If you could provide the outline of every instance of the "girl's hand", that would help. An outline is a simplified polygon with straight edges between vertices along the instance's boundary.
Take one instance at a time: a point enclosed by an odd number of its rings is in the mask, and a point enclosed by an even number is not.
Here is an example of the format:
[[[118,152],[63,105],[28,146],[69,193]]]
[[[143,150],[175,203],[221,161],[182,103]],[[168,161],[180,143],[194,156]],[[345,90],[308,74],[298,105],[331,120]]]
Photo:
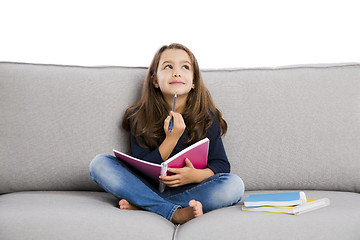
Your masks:
[[[184,131],[186,127],[184,120],[181,114],[171,111],[169,116],[165,119],[164,124],[164,129],[166,136],[177,140],[180,138]],[[171,118],[172,116],[173,118],[173,125],[171,133],[170,132],[169,126]]]
[[[159,176],[159,180],[165,184],[169,187],[176,187],[195,182],[197,169],[194,168],[190,160],[188,159],[185,160],[186,166],[182,168],[169,168],[168,171],[173,173],[176,175],[166,176]]]
[[[171,111],[169,116],[164,120],[164,129],[166,136],[164,140],[159,147],[159,151],[164,162],[165,161],[166,161],[175,147],[178,141],[182,135],[186,127],[185,123],[181,114],[177,113]],[[169,127],[171,116],[173,116],[173,126],[171,134],[169,128]]]

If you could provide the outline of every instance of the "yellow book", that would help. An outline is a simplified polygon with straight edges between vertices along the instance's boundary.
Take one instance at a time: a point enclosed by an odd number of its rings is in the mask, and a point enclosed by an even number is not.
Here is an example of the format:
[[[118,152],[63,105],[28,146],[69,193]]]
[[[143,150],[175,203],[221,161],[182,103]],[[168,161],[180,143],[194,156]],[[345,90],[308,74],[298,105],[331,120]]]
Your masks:
[[[320,199],[307,199],[306,203],[295,206],[279,207],[272,206],[254,207],[245,207],[243,204],[242,209],[243,211],[258,212],[265,212],[278,213],[296,215],[307,212],[315,210],[320,208],[325,207],[330,205],[330,200],[327,198],[324,198]]]

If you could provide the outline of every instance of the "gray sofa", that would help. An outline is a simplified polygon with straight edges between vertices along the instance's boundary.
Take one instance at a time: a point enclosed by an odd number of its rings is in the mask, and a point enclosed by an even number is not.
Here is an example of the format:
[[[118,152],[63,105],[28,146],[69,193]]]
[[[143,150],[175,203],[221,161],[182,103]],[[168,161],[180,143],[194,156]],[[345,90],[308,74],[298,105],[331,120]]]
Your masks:
[[[27,239],[103,239],[154,239],[158,240],[217,239],[360,239],[360,64],[307,65],[272,68],[202,70],[203,78],[215,101],[229,125],[228,132],[223,141],[234,172],[244,180],[246,188],[245,199],[249,194],[258,193],[304,190],[309,198],[329,198],[332,204],[328,207],[297,216],[268,213],[241,212],[241,202],[236,205],[210,212],[183,225],[175,225],[158,215],[144,211],[128,211],[119,209],[117,199],[101,190],[89,177],[89,164],[93,157],[100,153],[112,153],[113,148],[123,151],[128,149],[128,137],[119,125],[125,108],[134,103],[139,96],[147,68],[115,67],[86,67],[31,64],[0,62],[0,240]]]

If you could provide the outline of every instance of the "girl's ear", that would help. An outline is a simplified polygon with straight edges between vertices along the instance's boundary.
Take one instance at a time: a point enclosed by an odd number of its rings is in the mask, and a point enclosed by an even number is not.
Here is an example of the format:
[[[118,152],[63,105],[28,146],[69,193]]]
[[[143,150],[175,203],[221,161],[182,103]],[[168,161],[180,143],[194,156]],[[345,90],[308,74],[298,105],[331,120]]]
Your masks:
[[[192,84],[192,89],[196,88],[195,87],[195,84]]]
[[[159,88],[159,85],[156,79],[154,77],[153,82],[153,84],[155,88]]]

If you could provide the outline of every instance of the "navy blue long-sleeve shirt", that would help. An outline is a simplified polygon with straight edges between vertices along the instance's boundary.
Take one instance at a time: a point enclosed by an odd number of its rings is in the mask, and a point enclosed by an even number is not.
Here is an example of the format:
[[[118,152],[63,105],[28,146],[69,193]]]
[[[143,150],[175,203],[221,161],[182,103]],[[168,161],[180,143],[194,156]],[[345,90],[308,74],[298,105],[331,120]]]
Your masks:
[[[207,167],[211,169],[215,174],[220,173],[230,173],[230,164],[227,157],[220,134],[220,129],[219,124],[215,117],[211,114],[213,121],[211,126],[207,132],[207,136],[210,140],[208,157],[208,162]],[[142,159],[146,161],[158,164],[162,164],[163,160],[159,151],[159,147],[155,148],[157,149],[144,148],[138,145],[135,137],[131,133],[131,143],[132,155],[137,158]],[[175,147],[170,155],[170,158],[187,147],[184,143],[186,138],[187,138],[188,132],[186,129],[183,134],[180,138]]]

